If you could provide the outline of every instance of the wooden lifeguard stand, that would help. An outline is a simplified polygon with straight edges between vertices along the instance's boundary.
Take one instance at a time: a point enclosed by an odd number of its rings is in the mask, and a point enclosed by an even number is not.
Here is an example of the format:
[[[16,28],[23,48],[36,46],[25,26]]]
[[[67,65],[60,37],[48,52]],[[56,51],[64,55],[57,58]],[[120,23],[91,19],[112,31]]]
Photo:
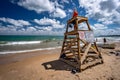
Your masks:
[[[90,66],[94,65],[98,63],[103,63],[103,61],[100,51],[99,51],[95,41],[94,42],[94,38],[93,31],[91,29],[89,24],[88,21],[87,17],[77,16],[78,17],[71,18],[71,19],[67,21],[67,26],[66,31],[64,35],[64,39],[61,52],[60,56],[60,60],[61,60],[70,65],[71,65],[80,71],[82,71],[84,69],[88,68]],[[86,24],[88,29],[84,30],[79,29],[79,24],[80,24],[84,22]],[[75,27],[74,28],[72,31],[67,30],[69,29],[71,24]]]

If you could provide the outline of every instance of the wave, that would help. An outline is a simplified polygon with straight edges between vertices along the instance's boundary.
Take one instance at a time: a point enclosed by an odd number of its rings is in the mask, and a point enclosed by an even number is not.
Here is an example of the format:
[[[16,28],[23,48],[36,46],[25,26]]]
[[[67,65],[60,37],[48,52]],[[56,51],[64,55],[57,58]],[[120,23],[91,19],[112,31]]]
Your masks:
[[[15,41],[13,42],[7,42],[3,44],[0,44],[0,46],[9,45],[18,45],[31,44],[37,44],[43,42],[41,41]]]
[[[60,48],[62,47],[60,46],[57,47],[45,48],[34,49],[30,50],[26,50],[14,51],[8,51],[0,52],[0,54],[4,54],[15,53],[19,53],[30,52],[42,50],[50,50]]]

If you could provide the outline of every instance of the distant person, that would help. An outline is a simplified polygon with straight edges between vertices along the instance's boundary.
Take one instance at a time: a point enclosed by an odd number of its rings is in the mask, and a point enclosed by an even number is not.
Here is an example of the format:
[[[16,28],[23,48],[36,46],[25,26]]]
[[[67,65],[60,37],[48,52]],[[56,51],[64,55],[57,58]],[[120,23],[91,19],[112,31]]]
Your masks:
[[[107,41],[106,38],[103,38],[104,45]]]

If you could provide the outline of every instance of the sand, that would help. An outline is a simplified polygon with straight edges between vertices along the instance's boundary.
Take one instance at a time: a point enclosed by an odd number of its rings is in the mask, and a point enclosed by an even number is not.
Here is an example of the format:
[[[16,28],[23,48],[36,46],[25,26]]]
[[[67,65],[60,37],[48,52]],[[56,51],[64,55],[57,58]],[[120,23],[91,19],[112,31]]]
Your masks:
[[[87,69],[79,73],[73,74],[72,75],[71,70],[74,68],[61,61],[59,61],[60,50],[62,49],[58,48],[60,49],[46,50],[38,51],[15,54],[8,54],[0,55],[0,80],[120,80],[120,55],[117,55],[113,52],[120,50],[120,43],[116,43],[116,48],[114,49],[105,49],[101,48],[100,50],[101,50],[104,61],[104,63],[102,64],[97,65],[93,67]]]

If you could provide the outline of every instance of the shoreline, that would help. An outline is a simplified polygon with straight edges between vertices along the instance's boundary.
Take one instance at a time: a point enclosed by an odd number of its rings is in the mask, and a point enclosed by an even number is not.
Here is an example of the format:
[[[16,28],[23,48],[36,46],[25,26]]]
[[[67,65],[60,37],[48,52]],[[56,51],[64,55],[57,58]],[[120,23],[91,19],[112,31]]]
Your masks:
[[[19,50],[5,51],[0,51],[0,55],[3,54],[10,54],[21,53],[30,52],[37,51],[46,50],[50,50],[60,48],[62,48],[62,46],[59,46],[63,43],[61,42],[59,43],[62,43],[58,46],[50,47],[45,48],[41,48],[29,49],[23,50]],[[96,42],[96,43],[98,46],[99,47],[103,46],[104,44],[103,42]],[[120,43],[120,42],[108,42],[106,43],[105,44],[113,44]],[[23,44],[23,46],[24,46],[24,45]],[[31,46],[31,45],[30,44],[30,46]]]
[[[0,56],[2,54],[13,54],[17,53],[15,54],[20,53],[31,52],[44,50],[50,50],[54,49],[61,48],[61,46],[55,46],[57,47],[45,48],[41,48],[29,50],[25,50],[15,51],[6,51],[0,52]]]
[[[0,65],[5,64],[17,62],[22,61],[22,60],[34,57],[39,56],[50,55],[58,53],[60,55],[61,48],[56,48],[52,49],[41,50],[26,52],[22,52],[18,54],[19,53],[16,53],[12,54],[14,53],[4,54],[0,54]]]
[[[12,45],[8,45],[0,46],[0,54],[12,53],[16,53],[27,52],[39,50],[51,49],[60,47],[62,45],[62,41],[54,40],[56,41],[42,41],[41,43],[35,44],[24,44],[18,45],[20,44]]]

